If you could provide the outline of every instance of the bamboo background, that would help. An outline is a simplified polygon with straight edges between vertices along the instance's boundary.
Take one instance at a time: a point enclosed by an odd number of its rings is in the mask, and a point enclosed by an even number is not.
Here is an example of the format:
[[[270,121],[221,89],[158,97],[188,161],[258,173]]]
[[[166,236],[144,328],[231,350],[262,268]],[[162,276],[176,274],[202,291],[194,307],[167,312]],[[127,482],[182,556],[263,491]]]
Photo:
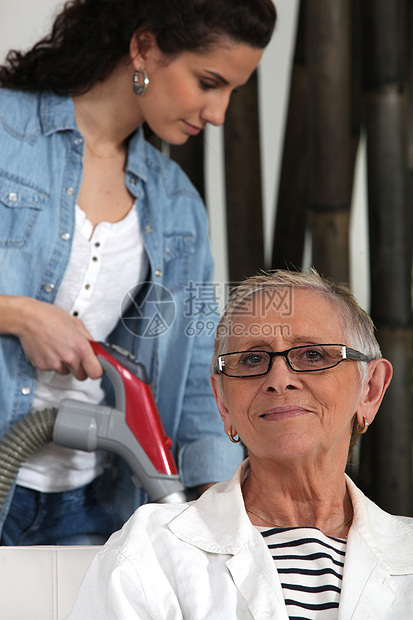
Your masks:
[[[349,230],[356,155],[361,134],[366,136],[370,267],[370,310],[383,353],[393,364],[394,376],[376,420],[362,440],[356,462],[350,464],[351,472],[365,492],[384,509],[400,514],[413,515],[412,446],[412,307],[411,276],[413,243],[412,230],[413,164],[413,0],[301,0],[297,30],[282,162],[277,199],[272,264],[265,264],[264,251],[256,74],[231,103],[225,125],[225,168],[230,281],[237,281],[261,268],[302,269],[305,237],[310,235],[312,250],[310,263],[322,274],[341,282],[349,282]],[[202,181],[199,177],[202,138],[179,148],[179,161],[202,192]]]
[[[280,14],[271,50],[246,88],[233,97],[222,134],[226,204],[221,210],[220,192],[211,191],[211,150],[214,164],[222,160],[210,131],[190,141],[183,147],[170,147],[170,156],[179,161],[206,200],[213,229],[212,242],[219,279],[236,281],[260,268],[283,267],[298,269],[313,264],[321,273],[341,281],[354,281],[357,298],[373,316],[384,355],[392,361],[396,372],[379,414],[362,441],[360,451],[350,470],[364,490],[384,508],[400,514],[412,514],[412,418],[411,363],[412,338],[411,297],[413,157],[413,0],[274,0]],[[52,15],[59,10],[64,0],[0,0],[0,46],[4,53],[11,47],[24,48],[48,31]],[[368,169],[369,269],[365,304],[356,280],[365,269],[364,255],[358,250],[364,243],[359,234],[349,240],[349,228],[365,226],[354,207],[354,165],[367,140]],[[268,149],[268,142],[277,141],[284,122],[280,100],[284,95],[284,68],[289,66],[290,23],[294,25],[297,5],[299,12],[284,133],[283,154],[278,165],[278,148]],[[227,223],[228,254],[220,249],[221,220]],[[267,189],[269,163],[274,172],[274,205]],[[220,172],[214,167],[212,182],[218,185]],[[349,274],[349,253],[353,272]],[[228,272],[222,266],[228,259]]]

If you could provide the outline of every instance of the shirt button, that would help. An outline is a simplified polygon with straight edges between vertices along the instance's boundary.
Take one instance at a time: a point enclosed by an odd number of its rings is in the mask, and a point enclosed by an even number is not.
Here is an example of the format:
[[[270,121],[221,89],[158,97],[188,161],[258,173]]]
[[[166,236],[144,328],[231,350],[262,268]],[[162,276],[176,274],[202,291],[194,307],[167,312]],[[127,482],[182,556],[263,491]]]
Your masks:
[[[72,196],[74,194],[74,190],[73,187],[69,187],[65,189],[67,196]]]
[[[21,393],[24,395],[29,395],[31,392],[31,388],[28,386],[23,386],[21,390]]]
[[[136,180],[137,179],[131,178],[129,182],[131,186],[135,187],[137,183]]]
[[[148,233],[152,231],[152,227],[149,225],[145,227],[144,230],[145,233]]]
[[[8,200],[11,202],[16,202],[18,199],[18,197],[17,193],[13,192],[10,192],[8,195]]]
[[[95,262],[99,261],[97,260],[99,259],[95,256],[91,259]]]
[[[53,291],[55,287],[56,286],[52,283],[48,283],[44,285],[44,290],[49,293]]]
[[[83,144],[83,140],[84,141],[82,137],[78,137],[74,140],[74,144],[78,146],[79,145]]]
[[[163,274],[161,270],[157,270],[156,269],[155,274],[157,277],[161,277]]]
[[[66,232],[61,234],[61,239],[64,241],[69,241],[71,237],[70,233]]]
[[[90,284],[86,284],[85,287],[86,290],[89,290],[90,288]]]

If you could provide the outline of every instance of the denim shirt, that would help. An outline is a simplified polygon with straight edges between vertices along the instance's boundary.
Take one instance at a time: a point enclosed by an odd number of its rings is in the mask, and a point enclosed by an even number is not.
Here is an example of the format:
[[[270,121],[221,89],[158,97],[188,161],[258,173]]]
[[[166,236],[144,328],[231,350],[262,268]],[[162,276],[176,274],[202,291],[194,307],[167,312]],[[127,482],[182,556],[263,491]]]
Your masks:
[[[125,348],[145,365],[166,432],[171,437],[182,481],[189,487],[230,477],[242,459],[242,450],[227,441],[209,383],[209,367],[212,355],[211,322],[216,321],[216,309],[209,303],[190,304],[196,294],[201,301],[212,288],[213,265],[209,247],[207,219],[204,203],[180,167],[146,142],[141,129],[130,137],[125,175],[125,185],[135,198],[138,220],[150,266],[149,283],[138,289],[135,302],[122,317],[108,340]],[[82,179],[84,140],[76,125],[72,99],[48,93],[38,94],[0,89],[0,294],[32,297],[44,302],[53,303],[69,260],[75,220],[75,207]],[[15,336],[0,335],[0,435],[31,411],[36,373]],[[111,489],[112,502],[123,508],[123,521],[146,497],[129,483],[129,471],[123,481]],[[159,307],[150,297],[159,293],[163,296],[164,324],[157,336],[149,337],[137,307],[144,317],[154,315]]]

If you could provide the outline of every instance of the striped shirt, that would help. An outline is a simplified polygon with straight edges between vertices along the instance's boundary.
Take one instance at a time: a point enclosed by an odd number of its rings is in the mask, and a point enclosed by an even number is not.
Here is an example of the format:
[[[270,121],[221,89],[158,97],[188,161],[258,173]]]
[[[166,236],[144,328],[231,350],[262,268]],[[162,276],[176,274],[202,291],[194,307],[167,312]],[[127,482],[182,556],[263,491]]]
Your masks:
[[[288,615],[290,620],[337,620],[346,547],[346,541],[338,538],[328,537],[315,527],[303,528],[299,527],[282,529],[275,528],[269,529],[258,527],[268,546],[279,574]]]

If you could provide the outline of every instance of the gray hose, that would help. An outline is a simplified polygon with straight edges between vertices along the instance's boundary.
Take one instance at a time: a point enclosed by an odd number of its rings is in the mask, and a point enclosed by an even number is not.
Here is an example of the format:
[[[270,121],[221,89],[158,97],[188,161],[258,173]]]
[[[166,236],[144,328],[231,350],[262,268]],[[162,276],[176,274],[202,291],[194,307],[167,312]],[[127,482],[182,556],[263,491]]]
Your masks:
[[[26,461],[28,457],[45,444],[53,441],[53,431],[58,409],[44,409],[46,410],[33,412],[15,424],[3,437],[0,441],[0,509],[1,509],[7,497],[11,487],[22,463]]]

